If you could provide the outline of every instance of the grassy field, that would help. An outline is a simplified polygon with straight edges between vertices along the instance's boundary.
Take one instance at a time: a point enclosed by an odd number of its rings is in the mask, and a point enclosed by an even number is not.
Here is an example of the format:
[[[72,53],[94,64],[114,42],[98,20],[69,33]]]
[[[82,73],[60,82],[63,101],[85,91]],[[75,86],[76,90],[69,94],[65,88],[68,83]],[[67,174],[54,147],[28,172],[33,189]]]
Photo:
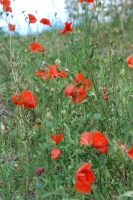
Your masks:
[[[132,168],[133,164],[133,69],[125,59],[133,54],[133,20],[129,5],[126,10],[128,14],[123,21],[117,15],[109,21],[100,21],[98,17],[102,9],[100,5],[92,10],[91,17],[88,14],[90,3],[84,2],[83,5],[82,14],[74,17],[81,23],[75,23],[75,18],[67,21],[72,22],[71,26],[65,26],[60,29],[52,29],[39,34],[20,37],[15,31],[11,31],[7,37],[1,34],[0,53],[0,69],[1,73],[0,80],[1,85],[0,94],[0,113],[1,117],[0,128],[0,200],[41,200],[45,199],[56,200],[129,200],[133,198],[133,172]],[[66,32],[62,35],[61,31]],[[38,48],[36,44],[40,45]],[[44,46],[44,53],[42,46]]]

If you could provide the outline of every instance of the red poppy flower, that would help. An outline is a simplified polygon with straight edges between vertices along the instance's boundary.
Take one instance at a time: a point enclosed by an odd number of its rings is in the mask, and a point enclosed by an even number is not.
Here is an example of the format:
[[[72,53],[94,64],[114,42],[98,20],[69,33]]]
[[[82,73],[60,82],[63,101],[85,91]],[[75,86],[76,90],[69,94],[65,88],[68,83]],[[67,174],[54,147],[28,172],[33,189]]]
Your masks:
[[[75,182],[74,188],[79,192],[87,193],[91,191],[90,183],[91,185],[94,181],[95,176],[91,169],[92,169],[92,166],[88,163],[84,163],[84,165],[83,163],[75,173],[76,184]]]
[[[25,91],[22,90],[21,93],[22,97],[24,100],[24,107],[28,109],[29,108],[35,108],[37,104],[37,102],[36,98],[33,93],[29,90]]]
[[[57,148],[53,147],[51,153],[51,158],[53,159],[57,159],[60,155],[62,151]]]
[[[67,78],[68,77],[68,73],[66,73],[66,72],[61,69],[63,68],[60,68],[60,71],[59,76],[62,78]]]
[[[60,74],[57,70],[57,65],[48,65],[50,73],[50,78],[54,77],[54,78],[60,75]]]
[[[30,23],[35,23],[37,20],[35,16],[31,14],[28,14],[29,19]]]
[[[34,52],[38,52],[41,51],[41,52],[45,52],[45,51],[44,47],[39,44],[40,43],[33,42],[29,44],[28,47],[28,48]]]
[[[29,90],[26,91],[22,90],[20,94],[16,94],[12,95],[12,98],[13,102],[19,106],[22,106],[23,104],[24,108],[28,109],[31,108],[35,108],[37,104],[37,102],[36,98],[33,93]]]
[[[86,95],[86,87],[82,86],[74,86],[74,84],[71,84],[65,88],[64,92],[67,97],[72,96],[73,101],[76,103],[80,103],[81,102],[85,99]]]
[[[75,88],[75,92],[72,97],[73,101],[73,102],[78,103],[82,102],[86,97],[86,87],[84,86],[78,86]]]
[[[46,173],[46,170],[43,168],[37,168],[36,171],[36,175],[39,176],[43,173]]]
[[[55,141],[56,145],[61,141],[64,136],[63,134],[59,134],[55,135],[57,134],[52,134],[51,137],[52,140]]]
[[[99,151],[105,154],[108,152],[108,140],[106,136],[100,132],[96,130],[97,131],[89,132],[85,132],[81,135],[80,140],[80,144],[86,145],[90,145],[94,147]]]
[[[13,96],[12,94],[12,99],[14,103],[15,104],[21,106],[24,104],[24,101],[21,95],[22,94],[14,94]]]
[[[72,96],[74,95],[75,91],[74,84],[71,84],[65,88],[64,92],[67,97]]]
[[[79,72],[78,74],[77,72],[74,78],[75,83],[79,83],[80,85],[80,83],[87,87],[91,89],[92,82],[91,81],[89,78],[85,78],[82,72]]]
[[[102,94],[103,99],[106,101],[108,101],[108,97],[105,92],[104,94]]]
[[[41,71],[43,70],[38,70],[34,73],[43,79],[48,79],[50,77],[49,70]]]
[[[2,9],[6,12],[12,12],[12,8],[8,5],[3,5]]]
[[[94,3],[94,0],[79,0],[79,2],[86,2],[91,3],[89,2]]]
[[[8,27],[10,31],[14,31],[15,29],[15,25],[11,24],[8,24]]]
[[[62,34],[66,34],[67,31],[73,32],[73,29],[71,28],[72,22],[65,22],[65,26],[61,31]]]
[[[5,6],[10,6],[11,3],[10,0],[1,0],[0,3],[1,4]]]
[[[126,59],[127,64],[128,62],[128,67],[131,68],[133,68],[133,56],[128,56]]]
[[[133,146],[128,150],[126,152],[127,154],[130,159],[133,159]]]
[[[49,19],[43,18],[40,20],[40,24],[41,22],[42,24],[50,26],[51,24]]]

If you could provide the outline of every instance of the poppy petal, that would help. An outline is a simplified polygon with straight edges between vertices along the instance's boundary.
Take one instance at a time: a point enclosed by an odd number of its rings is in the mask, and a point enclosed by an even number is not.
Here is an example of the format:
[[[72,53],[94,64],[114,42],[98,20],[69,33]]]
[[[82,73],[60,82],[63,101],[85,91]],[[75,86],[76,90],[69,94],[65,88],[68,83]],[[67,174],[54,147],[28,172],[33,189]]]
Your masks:
[[[74,95],[75,93],[74,85],[72,84],[71,84],[65,88],[64,92],[67,97]]]
[[[56,145],[63,139],[64,135],[63,134],[59,134],[55,135],[57,134],[52,134],[51,137],[52,140],[56,142]]]
[[[31,14],[28,14],[29,19],[30,23],[35,23],[37,20],[35,16]]]
[[[40,20],[40,24],[41,22],[42,24],[50,26],[51,24],[49,19],[43,18]]]
[[[75,190],[77,190],[79,192],[83,193],[87,193],[91,191],[91,189],[90,185],[86,184],[84,184],[81,182],[76,182],[74,185]]]
[[[57,148],[52,148],[51,155],[52,160],[53,159],[57,159],[60,155],[61,154],[61,150],[60,150]]]
[[[98,150],[103,153],[107,153],[108,149],[108,141],[107,137],[103,134],[96,130],[97,131],[92,132],[92,146],[96,148]]]
[[[86,97],[86,87],[78,86],[75,88],[75,92],[73,96],[72,97],[74,103],[79,103],[83,101]]]
[[[133,159],[133,146],[126,152],[130,159]]]
[[[80,139],[80,144],[91,145],[91,137],[92,133],[90,132],[83,132],[85,133],[81,134]]]

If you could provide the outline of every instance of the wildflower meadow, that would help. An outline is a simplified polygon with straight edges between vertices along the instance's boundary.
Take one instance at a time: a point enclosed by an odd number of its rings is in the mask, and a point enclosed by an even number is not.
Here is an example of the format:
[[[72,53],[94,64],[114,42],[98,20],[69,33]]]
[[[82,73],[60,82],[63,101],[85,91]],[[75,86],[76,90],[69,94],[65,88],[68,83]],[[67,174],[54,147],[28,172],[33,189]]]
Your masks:
[[[6,32],[0,27],[0,81],[1,85],[0,94],[0,171],[0,200],[107,200],[128,200],[133,199],[133,5],[132,1],[110,1],[118,4],[105,5],[104,2],[96,0],[69,0],[76,8],[67,9],[68,13],[68,21],[63,21],[60,17],[60,13],[55,13],[54,20],[46,17],[44,12],[44,18],[38,18],[37,14],[22,12],[29,29],[38,23],[44,27],[43,32],[31,33],[21,37],[17,31],[18,24],[13,21],[14,13],[12,6],[12,0],[0,0],[0,19],[4,19],[6,23]],[[53,22],[58,21],[60,27],[54,27]]]

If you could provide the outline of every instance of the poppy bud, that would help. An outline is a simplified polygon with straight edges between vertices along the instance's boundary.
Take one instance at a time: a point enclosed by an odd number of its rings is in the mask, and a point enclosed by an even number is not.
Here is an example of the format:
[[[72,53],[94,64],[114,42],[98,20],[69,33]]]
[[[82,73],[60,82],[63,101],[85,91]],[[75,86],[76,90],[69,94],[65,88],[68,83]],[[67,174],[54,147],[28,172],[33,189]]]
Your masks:
[[[36,175],[39,176],[43,173],[46,173],[46,170],[43,168],[37,168],[36,171]]]
[[[116,91],[119,92],[120,90],[120,88],[117,88]]]
[[[73,77],[69,75],[68,78],[69,82],[72,82],[73,81]]]
[[[113,91],[110,87],[108,90],[108,94],[112,94],[113,92]]]
[[[56,65],[60,65],[61,63],[60,59],[56,59],[55,62]]]
[[[1,130],[4,131],[5,129],[5,127],[2,123],[1,125]]]
[[[40,125],[41,124],[41,120],[40,119],[36,119],[36,124]]]
[[[108,89],[107,87],[103,87],[103,92],[106,93],[107,93]]]
[[[55,88],[51,88],[50,91],[52,93],[54,93],[55,90],[53,89]]]
[[[124,58],[120,57],[118,58],[118,62],[120,62],[124,60],[122,59]]]
[[[66,115],[66,110],[63,110],[61,113],[64,115]]]
[[[51,112],[47,112],[46,114],[46,118],[49,119],[51,118]]]
[[[103,96],[102,97],[107,101],[108,101],[108,97],[105,93],[101,95]]]
[[[99,112],[93,114],[94,121],[95,120],[97,121],[101,119],[101,113],[97,113]]]
[[[53,123],[50,121],[46,121],[46,128],[51,128],[52,130],[53,126]]]

